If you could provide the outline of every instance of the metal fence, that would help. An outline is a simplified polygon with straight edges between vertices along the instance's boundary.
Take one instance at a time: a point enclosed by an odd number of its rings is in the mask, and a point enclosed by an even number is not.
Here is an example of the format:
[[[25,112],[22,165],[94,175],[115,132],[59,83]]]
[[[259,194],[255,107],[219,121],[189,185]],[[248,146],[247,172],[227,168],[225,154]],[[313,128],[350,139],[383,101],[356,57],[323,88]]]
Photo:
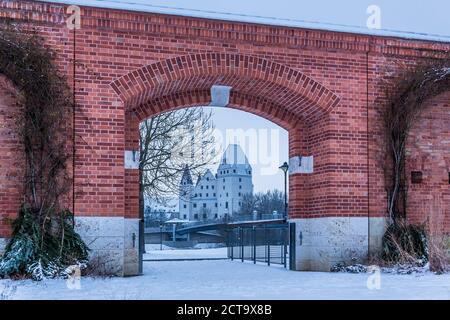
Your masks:
[[[250,226],[241,226],[227,230],[227,238],[228,256],[231,260],[235,260],[259,262],[270,264],[280,264],[287,268],[289,257],[289,245],[290,235],[288,222],[281,224],[256,225]]]
[[[229,216],[221,218],[213,219],[208,219],[194,220],[183,224],[183,226],[189,226],[205,224],[211,223],[226,223],[244,221],[257,221],[264,220],[283,219],[285,215],[281,214],[259,214],[257,215],[241,215]],[[167,220],[171,219],[167,217],[163,218],[152,216],[154,217],[146,216],[144,219],[146,229],[147,228],[154,228],[158,227],[162,224],[164,225]]]

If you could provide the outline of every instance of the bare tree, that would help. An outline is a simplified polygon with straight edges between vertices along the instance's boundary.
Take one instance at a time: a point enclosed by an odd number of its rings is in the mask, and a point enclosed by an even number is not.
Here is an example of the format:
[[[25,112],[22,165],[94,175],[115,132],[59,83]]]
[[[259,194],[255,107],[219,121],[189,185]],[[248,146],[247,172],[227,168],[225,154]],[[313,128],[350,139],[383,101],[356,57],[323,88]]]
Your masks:
[[[195,107],[167,112],[145,120],[140,125],[140,210],[144,210],[144,198],[147,197],[160,204],[166,205],[169,200],[178,194],[181,176],[186,164],[195,176],[203,173],[208,165],[212,163],[215,158],[212,112],[206,112],[200,107]]]
[[[281,214],[284,210],[284,193],[276,189],[274,190],[270,190],[264,193],[260,192],[255,194],[244,194],[242,200],[242,204],[240,209],[239,214],[244,215],[252,214],[255,209],[259,214],[271,214],[274,210]]]
[[[199,210],[199,220],[207,220],[212,218],[211,215],[211,209],[203,207]]]
[[[238,213],[240,215],[247,215],[252,214],[255,209],[256,211],[257,203],[257,199],[255,195],[251,193],[245,193],[242,198],[241,205],[240,209]]]

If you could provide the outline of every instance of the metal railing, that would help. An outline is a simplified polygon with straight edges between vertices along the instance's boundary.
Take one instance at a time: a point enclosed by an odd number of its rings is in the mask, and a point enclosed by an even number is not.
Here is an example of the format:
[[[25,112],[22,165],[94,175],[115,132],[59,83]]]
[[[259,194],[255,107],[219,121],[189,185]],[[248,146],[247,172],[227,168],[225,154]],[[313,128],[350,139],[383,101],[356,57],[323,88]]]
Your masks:
[[[260,262],[271,264],[280,264],[287,268],[289,256],[289,223],[278,224],[259,226],[255,225],[251,226],[241,226],[227,230],[227,238],[228,256],[231,260],[252,261],[253,263]]]
[[[238,215],[227,217],[220,218],[216,219],[205,219],[194,221],[190,221],[181,225],[184,227],[212,223],[225,223],[245,221],[255,221],[266,220],[283,219],[284,216],[281,214],[262,214],[254,215],[248,214],[250,215]],[[164,224],[168,219],[163,220],[159,219],[151,219],[147,217],[144,220],[145,228],[155,228],[160,226],[160,224]]]

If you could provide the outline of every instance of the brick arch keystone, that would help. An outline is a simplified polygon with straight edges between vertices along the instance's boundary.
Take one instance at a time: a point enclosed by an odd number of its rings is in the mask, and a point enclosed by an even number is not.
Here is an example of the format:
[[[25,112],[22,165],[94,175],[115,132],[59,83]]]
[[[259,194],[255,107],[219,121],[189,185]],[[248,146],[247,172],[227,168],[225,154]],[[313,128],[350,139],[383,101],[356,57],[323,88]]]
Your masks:
[[[202,53],[175,57],[149,64],[122,76],[111,83],[111,86],[128,108],[135,108],[152,100],[160,100],[172,95],[181,93],[210,90],[213,85],[224,85],[232,87],[231,96],[237,92],[241,94],[256,97],[263,97],[269,102],[281,106],[304,121],[328,114],[341,100],[335,93],[304,73],[291,67],[262,58],[248,55],[223,53]]]

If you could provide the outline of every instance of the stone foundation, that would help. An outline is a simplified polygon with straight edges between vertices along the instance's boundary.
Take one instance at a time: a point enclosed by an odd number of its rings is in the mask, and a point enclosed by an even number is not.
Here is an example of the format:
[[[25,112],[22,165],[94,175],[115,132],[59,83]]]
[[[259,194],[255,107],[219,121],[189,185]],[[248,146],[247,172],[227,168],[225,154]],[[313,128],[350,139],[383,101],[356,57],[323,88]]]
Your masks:
[[[376,257],[381,253],[382,245],[382,239],[386,229],[387,223],[386,218],[379,217],[375,218],[369,218],[369,253],[371,257]]]
[[[305,271],[330,271],[331,267],[338,263],[350,264],[367,262],[369,252],[374,253],[381,249],[381,240],[384,230],[384,218],[370,218],[370,225],[368,218],[360,217],[325,217],[323,218],[293,219],[289,221],[296,223],[296,270]]]
[[[8,241],[8,239],[4,238],[0,238],[0,258],[4,253],[4,251]]]
[[[120,276],[130,276],[139,274],[139,234],[138,229],[139,219],[127,219],[119,217],[76,217],[76,230],[86,243],[91,250],[90,257],[90,261],[96,272],[100,274],[108,274]]]

